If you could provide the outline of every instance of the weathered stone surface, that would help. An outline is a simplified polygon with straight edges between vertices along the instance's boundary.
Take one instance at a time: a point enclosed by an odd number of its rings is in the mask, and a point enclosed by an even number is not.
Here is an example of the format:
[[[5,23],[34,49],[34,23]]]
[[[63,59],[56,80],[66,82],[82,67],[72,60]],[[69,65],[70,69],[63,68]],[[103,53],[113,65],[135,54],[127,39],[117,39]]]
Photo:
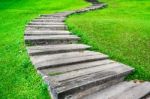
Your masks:
[[[50,79],[53,79],[53,83],[54,81],[56,85],[53,86],[55,86],[57,91],[56,92],[60,94],[61,98],[62,96],[71,95],[73,93],[75,93],[82,90],[83,91],[93,87],[98,86],[100,85],[108,82],[121,77],[121,78],[126,75],[130,73],[131,71],[131,69],[124,66],[118,65],[119,64],[113,65],[115,64],[111,65],[111,64],[109,65],[99,66],[92,68],[85,69],[77,71],[73,71],[69,73],[70,72],[63,74],[54,76]],[[94,91],[101,90],[101,88],[95,88],[90,92]],[[108,85],[106,86],[110,86],[112,85],[111,83]],[[121,76],[116,76],[119,75]],[[80,97],[82,97],[81,95]]]
[[[65,12],[62,12],[54,14],[44,14],[39,16],[50,17],[50,16],[57,17],[61,17],[59,16],[64,17],[66,17],[71,14],[75,12],[76,11],[69,11]]]
[[[32,22],[28,23],[28,25],[64,25],[66,23],[62,22]]]
[[[83,44],[65,44],[63,45],[49,45],[37,46],[33,46],[26,48],[28,49],[28,53],[31,55],[38,55],[47,54],[62,53],[67,52],[78,51],[82,51],[88,48],[89,48],[91,47]]]
[[[64,22],[64,19],[35,19],[33,20],[31,21],[33,22]]]
[[[67,40],[72,39],[79,39],[79,37],[72,35],[52,35],[46,36],[44,35],[40,36],[36,35],[34,36],[25,36],[25,40],[38,40],[42,39],[53,40],[58,40],[62,39],[66,40],[67,38]]]
[[[51,30],[53,31],[45,30],[26,30],[25,33],[25,35],[30,35],[28,36],[33,35],[70,35],[71,33],[70,32],[65,30],[59,31],[55,30],[57,31]]]
[[[85,56],[98,55],[104,55],[104,54],[96,52],[90,51],[79,51],[77,52],[73,52],[61,53],[49,55],[42,55],[32,56],[31,58],[33,63],[37,63],[47,60],[51,60],[56,59],[56,60],[68,58],[72,58]]]
[[[111,86],[118,83],[123,81],[125,79],[123,78],[115,78],[113,79],[112,79],[108,81],[104,81],[104,82],[99,84],[99,85],[94,86],[90,87],[92,88],[86,87],[88,89],[81,90],[75,93],[67,95],[63,94],[58,95],[61,97],[63,97],[60,95],[63,95],[66,99],[69,95],[70,97],[70,99],[82,99],[86,96],[90,94],[93,94],[99,91]],[[83,87],[79,88],[82,89],[82,88]]]
[[[126,82],[122,82],[118,84],[112,86],[103,90],[98,92],[85,97],[82,99],[113,99],[110,97],[121,94],[123,92],[128,89],[129,89],[138,85],[139,84],[137,84],[133,82],[128,82],[124,81]]]
[[[27,25],[26,28],[26,30],[66,30],[68,28],[64,25]]]
[[[66,27],[66,25],[59,25],[55,24],[57,25],[27,25],[26,28],[30,28],[28,27],[32,28],[36,28],[34,27],[38,28],[47,27],[47,28],[50,27],[55,27],[53,28],[58,27]]]
[[[94,4],[93,6],[85,8],[86,9],[77,10],[76,13],[81,13],[86,12],[92,10],[99,9],[104,7],[108,5],[105,4]]]
[[[47,17],[41,16],[43,17],[34,18],[37,19],[60,19],[65,20],[66,17],[60,17],[62,16],[58,17],[52,17],[54,16]]]
[[[120,94],[118,94],[115,96],[111,97],[111,99],[140,99],[146,95],[150,93],[150,83],[149,82],[145,82],[143,83],[142,83],[137,86],[131,88],[127,90]]]
[[[50,45],[59,44],[70,44],[78,42],[78,41],[80,38],[76,36],[72,35],[41,35],[43,36],[37,35],[33,35],[35,36],[25,36],[25,40],[26,44],[35,45],[45,45],[52,44]]]
[[[112,76],[112,74],[115,75],[118,73],[120,73],[126,71],[131,71],[132,69],[128,67],[127,67],[124,65],[119,63],[113,62],[115,63],[105,64],[107,65],[102,65],[90,68],[83,69],[75,71],[68,72],[63,74],[51,77],[53,80],[54,78],[54,80],[59,82],[68,80],[70,81],[72,79],[76,79],[78,77],[80,78],[82,76],[87,75],[89,76],[84,78],[86,78],[90,77],[90,78],[92,77],[87,74],[100,73],[102,72],[103,74],[103,71],[106,72],[110,73],[109,72],[111,73]],[[84,79],[77,79],[80,80],[82,83],[82,80],[86,80]],[[95,76],[94,74],[93,76]]]
[[[52,72],[56,72],[63,73],[77,70],[89,68],[96,67],[97,66],[109,64],[114,62],[116,62],[108,59],[106,59],[104,60],[98,61],[100,60],[96,61],[88,62],[75,64],[71,65],[66,65],[58,67],[53,67],[41,70],[41,72],[42,72],[47,75]]]
[[[56,59],[51,60],[47,59],[43,61],[36,64],[35,64],[37,68],[37,69],[41,69],[57,66],[66,65],[78,63],[87,62],[91,61],[98,60],[106,59],[108,57],[104,55],[92,55],[88,56],[86,55],[84,56],[79,57],[67,58],[63,58],[58,60]]]

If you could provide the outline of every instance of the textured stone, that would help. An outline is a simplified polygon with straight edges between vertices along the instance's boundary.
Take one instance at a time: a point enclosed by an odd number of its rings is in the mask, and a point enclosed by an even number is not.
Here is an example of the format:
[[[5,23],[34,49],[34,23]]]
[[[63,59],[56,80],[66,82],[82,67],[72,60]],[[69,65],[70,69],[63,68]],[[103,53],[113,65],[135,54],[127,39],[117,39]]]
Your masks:
[[[54,16],[46,17],[42,16],[34,19],[60,19],[65,20],[66,17],[60,17],[62,16],[58,17],[52,17]]]
[[[114,62],[116,62],[108,59],[106,59],[104,60],[98,61],[100,60],[96,61],[88,62],[75,64],[71,65],[65,65],[58,67],[53,67],[41,70],[41,72],[42,72],[47,75],[51,72],[58,72],[62,73],[78,70],[83,69],[90,68],[102,65],[109,64]]]
[[[28,25],[64,25],[66,23],[60,22],[32,22],[28,23]]]
[[[149,82],[145,82],[140,84],[139,85],[124,91],[123,93],[119,94],[118,94],[115,96],[111,97],[111,99],[140,99],[150,93],[150,83]]]
[[[72,35],[35,35],[33,36],[25,36],[25,40],[26,44],[35,45],[45,45],[52,44],[50,45],[59,44],[70,44],[78,42],[78,41],[80,38],[76,36]]]
[[[68,28],[64,25],[27,25],[26,28],[26,30],[66,30]]]
[[[85,50],[86,49],[91,47],[86,45],[80,44],[65,44],[63,45],[49,45],[37,46],[33,46],[26,48],[28,49],[28,53],[31,55],[38,55],[47,54],[62,53],[66,52],[79,51]]]
[[[33,20],[31,21],[33,22],[64,22],[64,19],[35,19]]]
[[[25,33],[25,35],[68,35],[72,34],[68,31],[62,30],[63,31],[59,31],[55,30],[57,31],[51,30],[53,31],[45,30],[26,30]]]
[[[115,64],[111,65],[111,64],[109,65],[99,66],[92,68],[85,69],[77,71],[73,71],[69,73],[62,74],[57,76],[57,75],[52,77],[51,79],[53,79],[56,85],[56,89],[59,94],[63,96],[70,95],[79,91],[79,92],[82,91],[87,90],[92,88],[103,84],[113,80],[121,77],[121,78],[126,75],[130,73],[131,71],[131,69],[124,66],[118,64],[114,65]],[[101,90],[101,86],[100,88],[94,88],[91,92],[91,93],[96,91]],[[113,83],[108,83],[110,84],[106,86],[111,86],[112,84]],[[87,93],[90,94],[90,92]],[[120,76],[117,76],[118,75]]]
[[[47,60],[57,59],[56,60],[67,58],[81,57],[84,56],[99,55],[104,55],[104,54],[96,52],[90,51],[79,51],[77,52],[73,52],[61,53],[49,55],[48,54],[46,55],[40,55],[32,56],[31,58],[33,63],[37,63]]]
[[[126,82],[122,82],[118,84],[112,86],[103,90],[98,92],[85,97],[82,99],[113,99],[110,97],[117,95],[118,95],[125,91],[126,90],[131,88],[137,86],[137,84],[133,82],[128,82],[124,81]]]
[[[79,57],[80,55],[78,57],[68,58],[64,57],[66,58],[62,58],[58,60],[59,59],[54,59],[52,60],[46,59],[43,61],[36,64],[35,64],[37,68],[37,69],[41,69],[51,67],[65,65],[73,64],[77,63],[86,62],[97,60],[105,59],[108,57],[104,55],[95,55],[85,56],[87,55]]]

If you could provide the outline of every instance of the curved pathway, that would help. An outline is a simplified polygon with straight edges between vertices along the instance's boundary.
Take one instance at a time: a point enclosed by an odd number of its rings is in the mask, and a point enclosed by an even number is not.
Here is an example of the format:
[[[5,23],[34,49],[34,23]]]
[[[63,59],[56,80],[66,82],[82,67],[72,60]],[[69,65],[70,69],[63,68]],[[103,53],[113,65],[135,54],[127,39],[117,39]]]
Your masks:
[[[44,80],[48,85],[49,89],[49,92],[53,99],[138,99],[142,98],[147,95],[150,91],[150,83],[148,82],[140,83],[136,83],[132,81],[128,82],[123,79],[134,70],[134,69],[121,63],[111,60],[110,60],[108,56],[98,52],[90,51],[87,49],[91,47],[77,42],[81,39],[75,35],[73,35],[67,30],[67,26],[65,25],[64,21],[66,17],[72,14],[84,12],[97,9],[104,8],[106,5],[102,3],[93,2],[95,3],[93,5],[84,9],[73,11],[59,12],[61,13],[43,15],[33,20],[26,26],[25,35],[25,41],[27,45],[27,49],[31,60],[37,70],[41,75]]]

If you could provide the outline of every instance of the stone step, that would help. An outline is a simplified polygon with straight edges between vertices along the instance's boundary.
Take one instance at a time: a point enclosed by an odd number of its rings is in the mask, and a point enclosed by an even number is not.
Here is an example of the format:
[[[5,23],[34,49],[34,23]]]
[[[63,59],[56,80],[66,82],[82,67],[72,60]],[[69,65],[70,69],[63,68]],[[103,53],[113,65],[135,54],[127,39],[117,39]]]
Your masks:
[[[72,97],[68,99],[79,99],[84,97],[85,96],[103,89],[104,88],[112,85],[112,83],[117,83],[123,80],[124,76],[128,75],[133,69],[122,64],[118,63],[112,63],[110,64],[102,65],[91,68],[83,69],[75,71],[69,72],[63,74],[51,76],[50,79],[51,85],[53,89],[53,92],[58,95],[59,98],[62,97],[62,99],[69,96],[70,97]]]
[[[69,52],[78,51],[82,51],[88,48],[89,48],[91,47],[83,44],[65,44],[63,45],[49,45],[37,46],[33,46],[27,47],[28,51],[29,54],[33,56],[34,55],[38,55],[49,54],[60,53]]]
[[[34,19],[60,19],[65,20],[66,17],[52,17],[54,16],[46,17],[42,16]]]
[[[65,83],[68,79],[70,81],[72,79],[77,79],[75,78],[79,77],[90,74],[97,73],[101,73],[99,72],[103,73],[106,69],[106,71],[110,70],[108,71],[115,71],[119,68],[122,68],[120,69],[125,68],[131,70],[133,70],[131,68],[123,64],[117,62],[113,62],[111,63],[102,65],[98,65],[94,67],[91,67],[87,68],[74,71],[63,73],[59,75],[53,76],[50,78],[56,82],[61,82],[65,81]],[[110,73],[114,74],[116,73],[112,72]],[[56,83],[56,86],[61,85],[59,84],[57,85]],[[99,61],[101,61],[100,59]]]
[[[65,25],[65,23],[63,22],[32,22],[28,23],[28,25]]]
[[[40,17],[66,17],[70,14],[42,14],[44,15],[40,15]]]
[[[66,30],[67,28],[67,26],[65,25],[27,25],[26,28],[26,30]]]
[[[25,35],[29,35],[27,36],[34,35],[68,35],[72,34],[68,31],[62,30],[63,31],[59,31],[55,30],[57,31],[52,30],[54,31],[44,30],[36,30],[38,31],[32,30],[26,30],[25,33]]]
[[[138,84],[131,81],[129,82],[126,81],[122,82],[118,84],[112,86],[103,90],[97,92],[84,97],[83,99],[113,99],[111,97],[115,96],[116,95],[120,94],[126,90],[127,90],[134,87],[138,85]],[[122,99],[124,99],[123,97]]]
[[[41,35],[43,36],[39,35],[35,35],[33,36],[25,36],[25,40],[26,44],[31,45],[45,45],[52,44],[50,45],[59,44],[68,44],[77,43],[80,38],[76,36],[72,35]]]
[[[116,95],[117,96],[113,96],[111,99],[140,99],[145,96],[149,94],[150,92],[150,82],[146,82],[139,84],[139,85],[124,91],[124,92],[121,93]]]
[[[59,66],[68,65],[79,63],[94,61],[98,60],[102,60],[108,58],[108,56],[100,53],[89,51],[83,51],[79,52],[72,52],[57,54],[48,55],[32,56],[31,61],[32,59],[33,64],[35,65],[37,69],[43,69],[51,67]]]
[[[68,59],[64,58],[66,59],[59,59],[59,61],[57,60],[50,60],[44,61],[40,63],[35,64],[38,70],[39,69],[43,69],[56,66],[68,65],[73,64],[85,62],[93,61],[97,60],[106,59],[107,57],[103,55],[94,55],[92,56],[85,56],[73,58]]]
[[[70,52],[66,53],[61,53],[49,55],[43,55],[31,56],[31,59],[34,64],[47,60],[51,60],[55,59],[56,60],[63,59],[67,58],[65,59],[70,58],[72,58],[85,56],[96,55],[100,55],[98,54],[103,55],[102,53],[90,51],[85,50],[85,51]]]
[[[77,10],[76,13],[82,13],[88,11],[97,9],[102,8],[108,6],[105,4],[97,4],[99,5],[94,5],[90,7],[84,8],[86,9]]]
[[[31,21],[33,22],[64,22],[64,19],[35,19],[33,20]]]
[[[40,70],[41,73],[48,76],[50,72],[51,73],[64,73],[72,71],[79,70],[83,69],[90,68],[102,65],[114,63],[115,61],[110,60],[108,59],[104,59],[106,60],[103,60],[99,61],[101,60],[89,62],[83,63],[79,63],[71,65],[64,65],[63,67],[63,65],[59,67],[53,67],[45,69]]]
[[[53,14],[45,14],[39,16],[42,17],[44,16],[45,17],[52,17],[50,16],[55,17],[65,17],[75,12],[76,11],[67,11],[69,12],[64,12]]]
[[[84,87],[80,87],[78,92],[75,91],[74,93],[69,93],[68,95],[68,93],[64,95],[61,93],[59,93],[57,97],[58,97],[61,99],[61,97],[65,97],[62,99],[81,99],[88,95],[93,93],[104,89],[118,83],[122,82],[124,80],[124,76],[121,78],[116,78],[109,80],[105,82],[103,81],[105,83],[100,83],[96,86],[91,87],[91,85],[89,89],[88,86],[90,85],[85,86],[88,88],[86,89],[87,88],[83,89],[82,88]],[[57,94],[56,93],[55,90],[53,93]],[[59,98],[55,98],[57,99]]]

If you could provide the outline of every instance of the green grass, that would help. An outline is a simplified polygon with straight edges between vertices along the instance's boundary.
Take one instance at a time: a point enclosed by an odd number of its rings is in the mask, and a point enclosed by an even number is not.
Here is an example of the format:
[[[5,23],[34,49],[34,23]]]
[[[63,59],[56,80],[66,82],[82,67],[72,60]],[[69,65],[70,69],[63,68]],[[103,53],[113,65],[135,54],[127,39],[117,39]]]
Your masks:
[[[51,72],[50,71],[49,76],[54,76],[59,75],[64,73],[61,72]]]
[[[99,0],[107,3],[108,7],[104,9],[86,13],[72,16],[67,20],[67,24],[69,25],[70,30],[81,37],[83,42],[92,46],[94,50],[107,54],[113,59],[123,63],[131,66],[135,68],[135,72],[127,78],[130,79],[135,79],[146,80],[150,81],[150,1],[148,0]]]
[[[25,24],[31,20],[32,19],[38,16],[39,14],[52,13],[60,11],[79,9],[89,5],[89,4],[82,0],[70,0],[0,0],[0,52],[0,98],[3,99],[48,99],[49,97],[47,89],[47,86],[43,83],[42,82],[41,78],[36,72],[30,61],[25,48],[23,36],[24,34],[24,30]]]

